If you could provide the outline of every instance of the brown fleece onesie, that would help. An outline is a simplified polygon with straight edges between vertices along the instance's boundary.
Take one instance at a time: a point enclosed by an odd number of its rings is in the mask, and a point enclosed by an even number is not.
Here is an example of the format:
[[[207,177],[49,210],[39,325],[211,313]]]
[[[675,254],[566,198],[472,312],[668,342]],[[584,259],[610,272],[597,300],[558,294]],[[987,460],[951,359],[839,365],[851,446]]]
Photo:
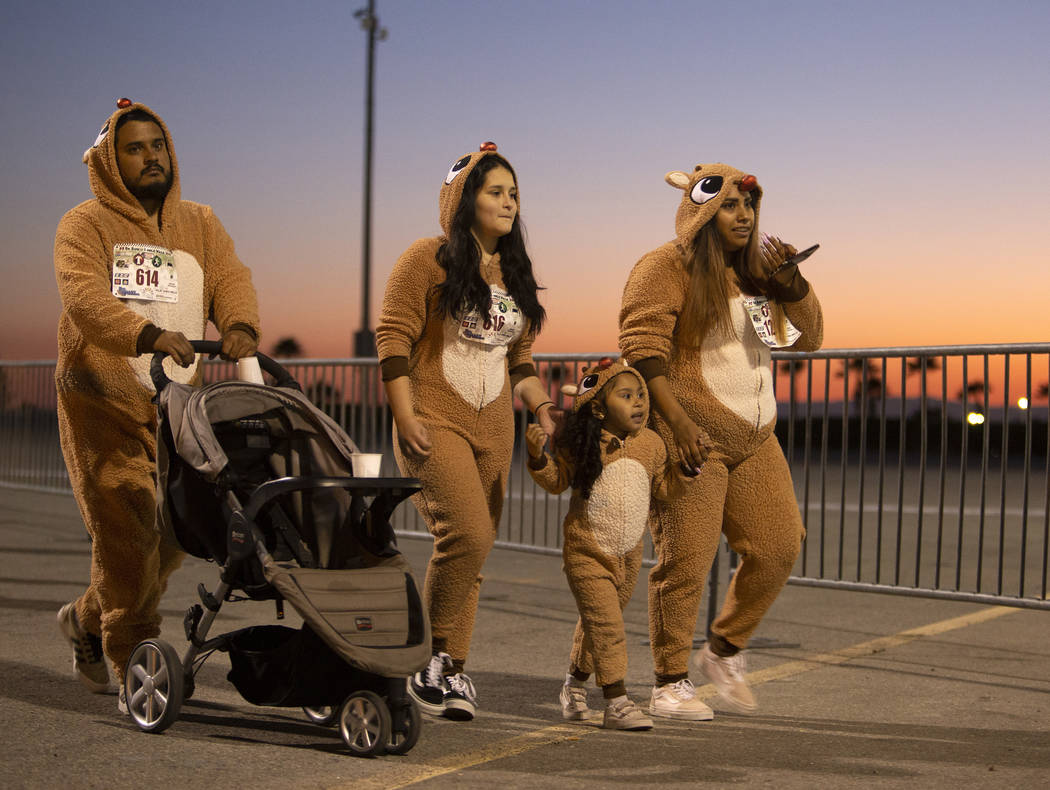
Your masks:
[[[649,575],[650,633],[655,672],[659,681],[685,676],[703,585],[723,532],[741,560],[711,634],[743,649],[787,579],[799,551],[804,532],[787,464],[773,431],[776,416],[769,348],[757,335],[736,284],[729,291],[733,330],[727,338],[710,332],[698,350],[678,345],[676,331],[690,279],[685,265],[693,239],[705,223],[712,219],[734,184],[739,185],[746,174],[722,164],[698,165],[692,173],[669,173],[666,181],[685,192],[676,219],[677,239],[650,252],[635,265],[625,287],[620,318],[620,346],[625,357],[648,379],[665,374],[672,393],[690,418],[709,434],[714,446],[694,486],[673,502],[656,504],[651,529],[658,562]],[[777,287],[771,295],[800,334],[792,350],[814,350],[822,343],[822,316],[817,297],[800,273],[786,286]],[[676,448],[670,426],[654,411],[654,425],[669,448]],[[751,193],[757,233],[761,190],[756,183]]]
[[[384,381],[408,375],[414,414],[427,429],[432,446],[431,455],[421,463],[404,457],[395,436],[394,453],[403,474],[421,479],[424,488],[412,498],[435,540],[423,592],[429,608],[434,650],[448,653],[459,671],[468,657],[484,563],[493,544],[500,519],[514,442],[512,391],[517,381],[536,374],[531,355],[533,333],[512,298],[505,293],[498,253],[481,266],[481,275],[493,292],[493,307],[487,319],[468,314],[461,322],[439,313],[437,288],[447,277],[435,256],[445,237],[418,239],[397,261],[387,283],[376,338]],[[463,157],[453,165],[439,194],[441,228],[448,234],[468,174],[490,151],[484,150]]]
[[[258,308],[248,269],[237,259],[232,242],[209,207],[180,199],[179,173],[170,134],[159,116],[137,102],[114,112],[85,157],[95,198],[76,206],[63,217],[57,229],[54,256],[57,283],[63,307],[59,323],[56,380],[60,437],[71,484],[92,543],[91,583],[75,607],[82,628],[102,636],[104,652],[111,659],[119,682],[134,644],[159,633],[158,603],[169,574],[181,563],[181,552],[159,541],[155,526],[155,408],[151,402],[154,389],[148,373],[152,355],[137,356],[150,349],[161,330],[180,331],[190,340],[202,338],[209,317],[223,333],[236,325],[259,336]],[[171,161],[172,183],[159,213],[151,218],[123,183],[118,167],[113,130],[120,115],[140,109],[153,116],[163,132]],[[114,296],[116,274],[129,271],[136,253],[157,261],[157,272],[176,272],[177,300],[152,301]],[[187,382],[196,374],[196,364],[185,370],[166,361],[166,369],[173,380]]]
[[[657,434],[644,426],[622,440],[607,431],[601,430],[602,472],[593,485],[589,499],[584,499],[574,488],[564,523],[563,567],[581,615],[574,633],[569,665],[577,671],[595,674],[597,684],[604,687],[625,679],[627,667],[627,649],[622,611],[631,598],[641,564],[643,539],[651,497],[665,501],[681,494],[689,485],[677,462],[669,462],[664,442]],[[570,486],[576,463],[562,451],[529,462],[529,471],[536,483],[552,494],[559,494]],[[587,370],[575,392],[574,413],[598,394],[607,383],[623,372],[636,376],[645,391],[641,374],[620,362]],[[649,409],[646,400],[646,421]]]

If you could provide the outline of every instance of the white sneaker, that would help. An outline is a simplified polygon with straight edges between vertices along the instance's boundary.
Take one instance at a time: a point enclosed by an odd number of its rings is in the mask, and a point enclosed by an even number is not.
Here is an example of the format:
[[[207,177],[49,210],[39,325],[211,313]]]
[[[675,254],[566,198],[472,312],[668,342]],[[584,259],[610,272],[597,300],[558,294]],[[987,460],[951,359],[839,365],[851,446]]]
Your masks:
[[[576,685],[566,680],[560,690],[559,699],[564,720],[579,721],[587,720],[591,714],[587,704],[587,692],[583,686]]]
[[[75,611],[75,602],[62,606],[57,615],[58,625],[63,635],[68,641],[74,652],[74,670],[79,680],[94,693],[108,693],[111,688],[106,662],[103,652],[101,637],[88,632],[81,627]]]
[[[621,730],[645,730],[652,729],[654,723],[630,699],[625,696],[612,700],[608,700],[604,711],[603,728]]]
[[[119,687],[118,696],[118,712],[126,716],[130,715],[126,699],[125,685],[122,682]]]
[[[705,643],[701,651],[694,655],[693,661],[700,670],[718,691],[719,697],[729,708],[737,712],[747,714],[756,712],[758,706],[746,678],[746,660],[743,650],[731,657],[721,657],[711,651],[709,645]]]
[[[648,710],[652,716],[684,720],[703,721],[713,720],[714,716],[713,710],[697,697],[695,688],[689,678],[684,678],[674,683],[661,686],[654,686]]]

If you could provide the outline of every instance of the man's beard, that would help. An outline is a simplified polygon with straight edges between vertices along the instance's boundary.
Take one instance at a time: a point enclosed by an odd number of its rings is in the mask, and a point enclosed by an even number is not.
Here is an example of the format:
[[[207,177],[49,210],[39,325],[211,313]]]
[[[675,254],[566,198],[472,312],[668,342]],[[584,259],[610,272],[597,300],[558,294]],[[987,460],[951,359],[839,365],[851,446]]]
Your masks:
[[[172,181],[172,177],[171,173],[167,173],[165,178],[162,182],[153,181],[143,184],[138,185],[131,190],[133,195],[138,199],[164,200],[171,186]]]

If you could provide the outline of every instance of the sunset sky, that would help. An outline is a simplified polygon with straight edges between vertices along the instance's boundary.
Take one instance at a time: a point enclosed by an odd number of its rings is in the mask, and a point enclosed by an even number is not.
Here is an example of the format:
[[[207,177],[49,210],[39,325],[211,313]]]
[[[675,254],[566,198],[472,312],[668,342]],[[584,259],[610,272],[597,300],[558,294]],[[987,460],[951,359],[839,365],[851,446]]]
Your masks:
[[[756,174],[765,189],[761,227],[801,247],[821,244],[803,268],[824,303],[827,348],[1048,341],[1050,176],[1050,3],[1012,0],[766,1],[735,3],[641,0],[378,0],[378,15],[390,38],[377,44],[372,313],[374,322],[387,275],[401,251],[418,237],[438,235],[438,190],[451,161],[493,139],[517,170],[530,249],[550,319],[537,351],[613,351],[622,285],[637,258],[671,238],[680,193],[664,184],[663,173],[719,160]],[[213,205],[254,275],[262,310],[264,351],[285,335],[297,337],[308,357],[348,357],[360,317],[363,143],[366,37],[352,13],[366,2],[251,0],[137,4],[40,1],[5,5],[0,14],[0,96],[4,109],[4,144],[0,150],[0,359],[53,359],[59,309],[52,259],[54,230],[63,212],[91,196],[82,155],[121,95],[144,102],[160,113],[173,133],[185,197]]]

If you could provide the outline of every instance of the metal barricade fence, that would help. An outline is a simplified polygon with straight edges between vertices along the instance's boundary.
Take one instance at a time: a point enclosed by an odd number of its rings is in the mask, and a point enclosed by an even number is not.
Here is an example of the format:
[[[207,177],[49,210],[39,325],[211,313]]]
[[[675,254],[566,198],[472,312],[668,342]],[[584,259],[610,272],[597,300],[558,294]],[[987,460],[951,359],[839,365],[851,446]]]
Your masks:
[[[1047,593],[1050,532],[1050,436],[1048,432],[1047,382],[1050,378],[1050,344],[1024,344],[831,350],[808,353],[775,352],[773,358],[779,438],[791,470],[808,535],[789,583],[993,603],[1050,609]],[[69,485],[58,444],[52,362],[0,362],[0,485],[68,492]],[[384,474],[398,474],[391,450],[390,416],[375,359],[282,360],[314,404],[338,421],[363,450],[384,453]],[[562,522],[568,507],[568,494],[553,497],[534,485],[525,467],[524,429],[530,416],[518,409],[515,454],[496,545],[560,555]],[[558,407],[569,405],[559,386],[576,381],[586,365],[611,354],[536,354],[540,376]],[[413,506],[397,509],[393,526],[402,536],[430,538]],[[718,597],[716,584],[732,570],[736,558],[723,549],[712,572],[708,620]],[[234,377],[232,364],[213,360],[205,363],[205,381]],[[652,563],[651,547],[646,546],[646,562]]]

